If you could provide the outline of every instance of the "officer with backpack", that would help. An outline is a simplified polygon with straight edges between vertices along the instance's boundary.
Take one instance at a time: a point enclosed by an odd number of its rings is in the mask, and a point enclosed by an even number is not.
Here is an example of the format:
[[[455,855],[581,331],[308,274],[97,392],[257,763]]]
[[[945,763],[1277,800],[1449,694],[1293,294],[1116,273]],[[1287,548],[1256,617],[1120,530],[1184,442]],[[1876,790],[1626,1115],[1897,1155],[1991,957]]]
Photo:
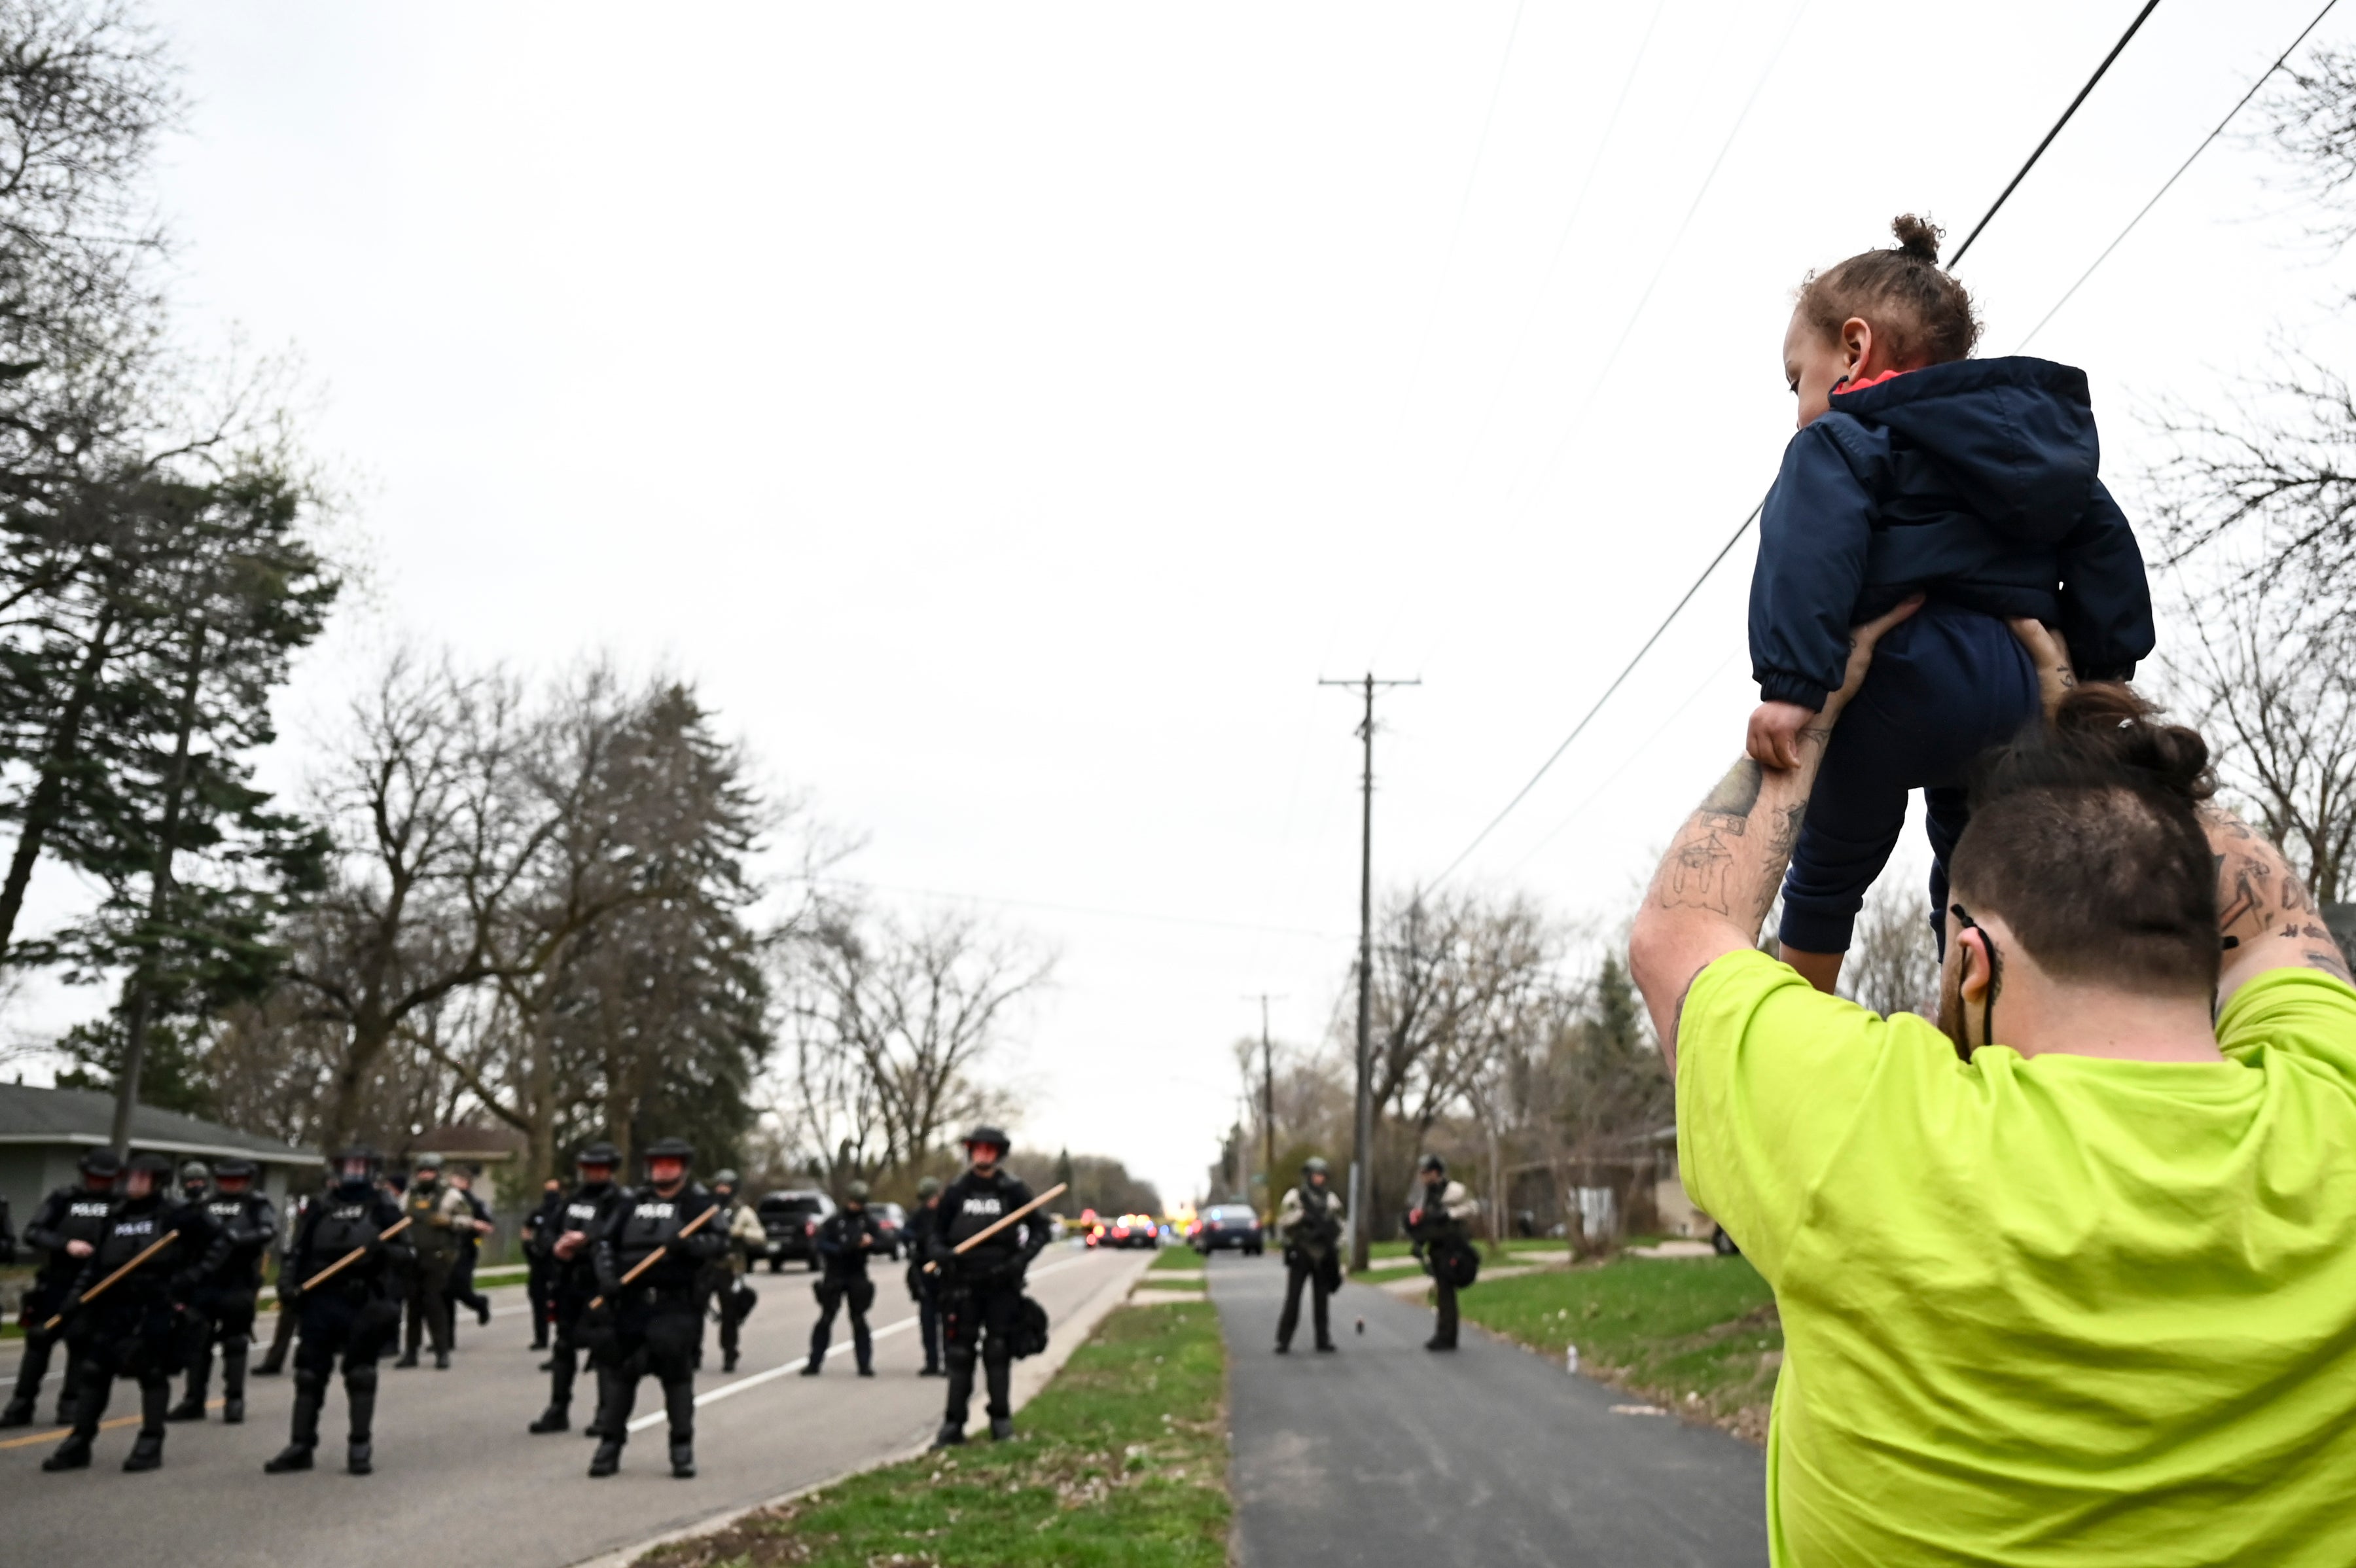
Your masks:
[[[1478,1215],[1480,1206],[1459,1182],[1449,1179],[1445,1161],[1435,1153],[1426,1153],[1419,1163],[1419,1190],[1406,1218],[1406,1229],[1414,1244],[1414,1251],[1433,1280],[1438,1308],[1434,1336],[1424,1347],[1430,1351],[1452,1351],[1458,1348],[1457,1291],[1472,1284],[1480,1261],[1470,1232],[1470,1221]]]
[[[1050,1238],[1050,1227],[1035,1211],[998,1230],[991,1229],[1029,1205],[1033,1197],[1028,1187],[1001,1165],[1011,1142],[1001,1129],[986,1125],[974,1128],[963,1140],[970,1167],[945,1188],[927,1242],[930,1262],[944,1280],[941,1294],[944,1343],[948,1373],[945,1417],[934,1447],[963,1444],[977,1359],[982,1363],[986,1380],[991,1434],[995,1442],[1012,1439],[1011,1361],[1044,1336],[1037,1323],[1037,1308],[1023,1295],[1023,1272]]]
[[[1300,1181],[1283,1196],[1277,1219],[1277,1230],[1288,1272],[1287,1292],[1277,1331],[1276,1353],[1287,1354],[1299,1322],[1301,1300],[1304,1283],[1312,1288],[1315,1350],[1328,1354],[1336,1350],[1329,1327],[1329,1299],[1340,1284],[1339,1245],[1344,1211],[1341,1197],[1330,1188],[1330,1168],[1324,1158],[1313,1156],[1304,1162]]]

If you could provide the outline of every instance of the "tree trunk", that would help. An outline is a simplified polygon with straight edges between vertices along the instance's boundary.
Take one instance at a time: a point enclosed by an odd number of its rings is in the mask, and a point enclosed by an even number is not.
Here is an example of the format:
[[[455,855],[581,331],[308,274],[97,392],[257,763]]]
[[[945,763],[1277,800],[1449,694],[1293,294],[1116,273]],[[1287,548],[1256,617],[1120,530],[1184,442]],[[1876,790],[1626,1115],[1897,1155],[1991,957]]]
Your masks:
[[[78,758],[81,725],[111,651],[115,611],[111,603],[102,609],[65,702],[58,714],[34,789],[28,799],[5,883],[0,885],[0,957],[7,952],[32,875],[49,831],[63,816],[67,776]]]
[[[153,1007],[153,947],[168,918],[188,759],[204,663],[205,634],[201,625],[195,628],[178,704],[173,757],[168,772],[152,869],[145,938],[127,984],[124,1054],[118,1079],[111,1140],[119,1156],[128,1157],[132,1116],[137,1102],[149,1021]]]

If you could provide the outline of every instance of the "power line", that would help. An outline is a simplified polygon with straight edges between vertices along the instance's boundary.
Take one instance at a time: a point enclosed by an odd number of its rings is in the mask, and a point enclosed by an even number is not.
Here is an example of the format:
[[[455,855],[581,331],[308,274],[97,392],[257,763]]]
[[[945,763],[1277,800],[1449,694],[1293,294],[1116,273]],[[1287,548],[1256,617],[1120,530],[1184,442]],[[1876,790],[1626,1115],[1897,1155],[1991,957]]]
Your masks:
[[[2148,0],[2120,38],[1994,202],[1944,264],[1953,269],[2042,156],[2157,6],[2160,0]]]
[[[813,879],[817,884],[945,901],[984,904],[1131,920],[1301,937],[1335,941],[1347,940],[1344,933],[1156,912],[983,895],[872,882],[860,879],[827,876]]]
[[[1401,420],[1405,419],[1406,401],[1419,380],[1451,274],[1471,200],[1476,187],[1515,43],[1526,0],[1517,0],[1484,115],[1473,158],[1459,204],[1433,295],[1402,392]]]
[[[1564,739],[1506,804],[1447,865],[1430,886],[1436,887],[1454,872],[1531,792],[1630,676],[1760,516],[1763,509],[1763,497],[1710,560],[1647,639]],[[2104,58],[2060,118],[1946,263],[1951,268],[1976,239],[2082,104],[2159,2],[2150,0]]]
[[[1755,506],[1638,650],[1533,776],[1429,886],[1435,888],[1454,872],[1530,793],[1559,757],[1566,752],[1655,644],[1756,520],[1763,508],[1763,500]]]
[[[2194,163],[2224,131],[2336,5],[2339,0],[2327,0],[2326,4],[2218,123],[2070,287],[2020,340],[2019,348],[2026,348],[2073,296]]]

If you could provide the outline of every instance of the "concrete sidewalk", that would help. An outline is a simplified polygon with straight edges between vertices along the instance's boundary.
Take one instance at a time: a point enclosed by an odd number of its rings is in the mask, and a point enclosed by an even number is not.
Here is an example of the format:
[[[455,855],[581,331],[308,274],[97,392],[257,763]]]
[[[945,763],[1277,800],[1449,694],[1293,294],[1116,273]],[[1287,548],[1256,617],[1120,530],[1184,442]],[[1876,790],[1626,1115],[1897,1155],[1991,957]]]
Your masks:
[[[1593,1565],[1628,1568],[1750,1568],[1766,1563],[1762,1455],[1735,1438],[1667,1419],[1612,1413],[1625,1397],[1465,1325],[1459,1352],[1426,1352],[1431,1314],[1368,1285],[1347,1285],[1332,1303],[1339,1355],[1314,1355],[1305,1320],[1289,1358],[1271,1354],[1284,1275],[1278,1259],[1217,1258],[1207,1271],[1230,1357],[1231,1429],[1239,1560],[1244,1568],[1312,1568],[1412,1563],[1419,1568]]]

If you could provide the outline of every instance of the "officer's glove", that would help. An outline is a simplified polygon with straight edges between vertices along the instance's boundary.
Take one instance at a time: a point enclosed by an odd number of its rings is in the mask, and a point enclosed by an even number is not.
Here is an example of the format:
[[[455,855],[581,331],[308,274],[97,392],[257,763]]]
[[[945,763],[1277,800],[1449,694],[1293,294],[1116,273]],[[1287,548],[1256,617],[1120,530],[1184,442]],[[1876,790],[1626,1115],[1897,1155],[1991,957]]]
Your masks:
[[[300,1301],[302,1294],[299,1283],[291,1281],[283,1281],[277,1287],[277,1298],[282,1311],[294,1310]]]
[[[714,1233],[707,1229],[686,1237],[675,1245],[691,1259],[701,1262],[708,1262],[717,1259],[726,1251],[727,1240],[724,1234]]]

